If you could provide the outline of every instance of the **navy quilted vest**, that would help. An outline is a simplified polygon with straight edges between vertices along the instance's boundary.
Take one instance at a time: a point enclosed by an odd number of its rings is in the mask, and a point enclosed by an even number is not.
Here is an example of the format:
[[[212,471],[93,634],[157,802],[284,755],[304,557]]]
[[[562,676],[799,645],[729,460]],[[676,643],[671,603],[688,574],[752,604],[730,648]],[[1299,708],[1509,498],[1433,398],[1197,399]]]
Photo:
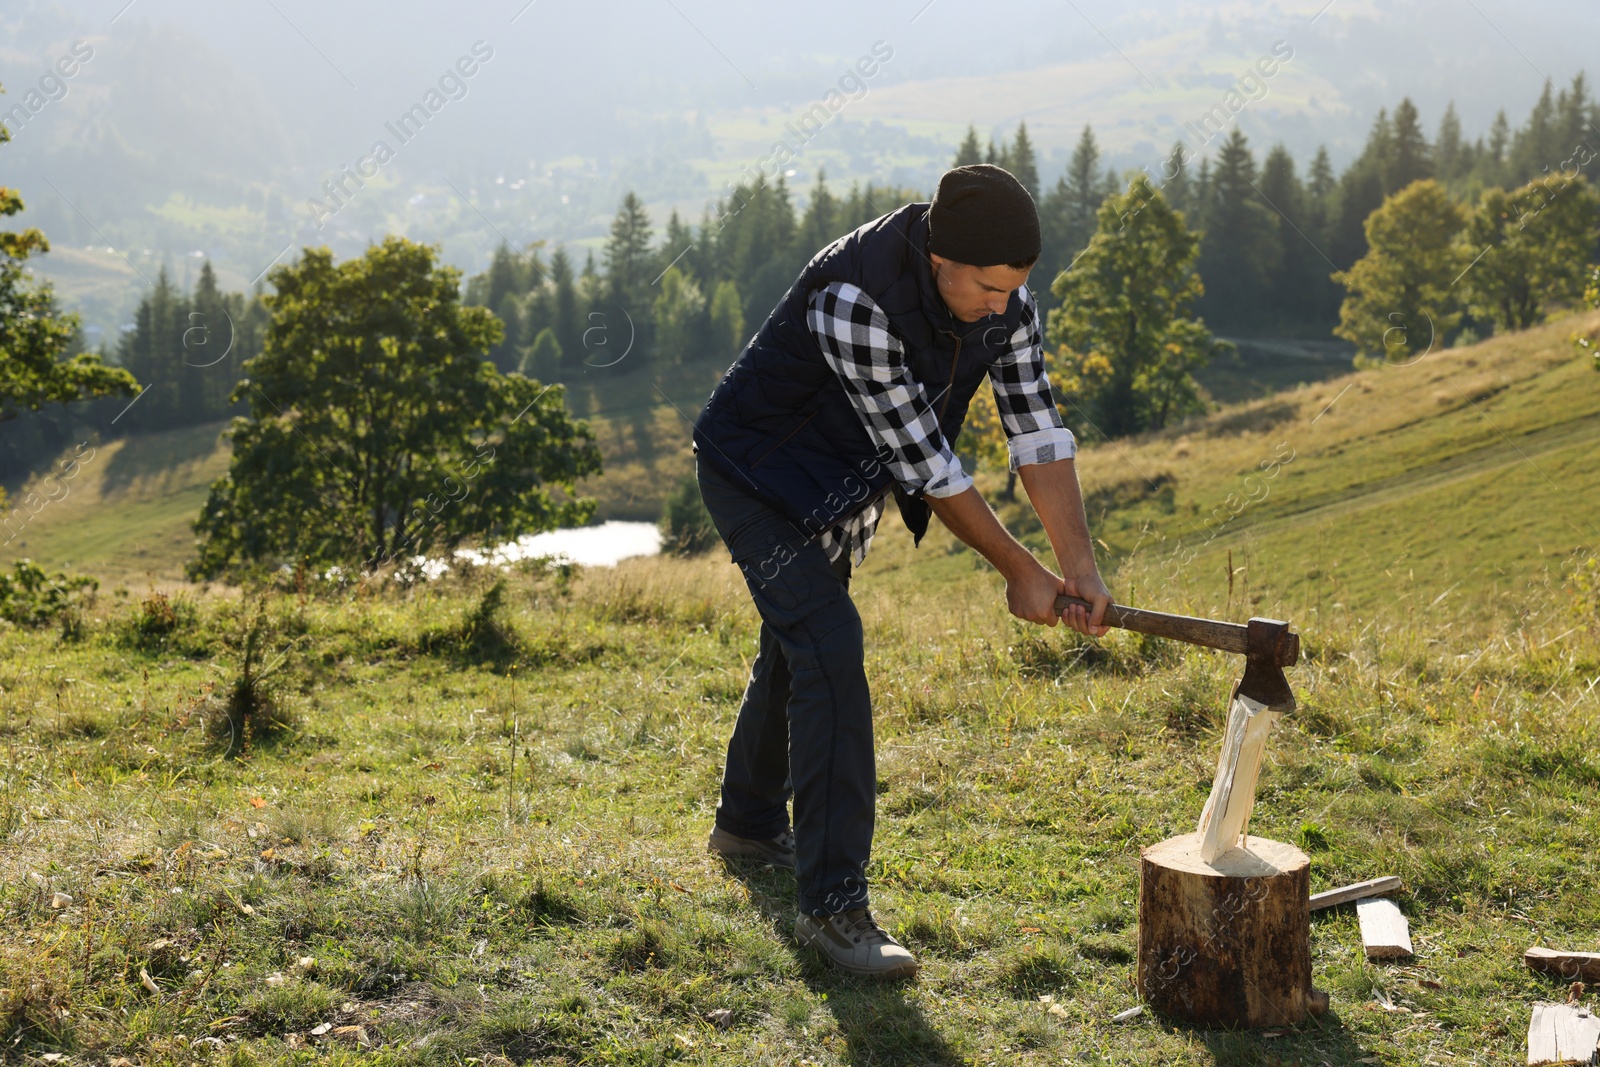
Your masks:
[[[1004,313],[967,324],[955,319],[937,292],[926,252],[928,203],[914,203],[879,218],[826,246],[811,260],[718,384],[695,425],[694,438],[698,459],[790,520],[812,538],[895,488],[894,480],[856,414],[841,381],[826,361],[806,322],[807,303],[814,290],[838,281],[857,285],[880,306],[905,348],[907,363],[937,413],[944,441],[954,444],[971,399],[993,361],[1005,353],[1022,317],[1021,291],[1012,293]],[[898,493],[905,518],[919,540],[927,524],[927,505]]]

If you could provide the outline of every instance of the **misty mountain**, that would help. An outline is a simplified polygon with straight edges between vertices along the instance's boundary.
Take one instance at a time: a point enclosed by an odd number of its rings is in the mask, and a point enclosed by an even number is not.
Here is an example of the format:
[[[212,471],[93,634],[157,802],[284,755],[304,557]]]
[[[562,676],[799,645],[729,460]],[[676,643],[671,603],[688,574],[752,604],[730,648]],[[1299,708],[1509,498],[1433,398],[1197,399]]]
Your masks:
[[[795,9],[711,0],[643,0],[566,5],[544,0],[314,4],[307,0],[252,0],[227,6],[190,0],[28,0],[0,14],[0,112],[16,139],[0,151],[0,178],[28,199],[24,222],[47,230],[57,249],[37,265],[91,324],[113,331],[164,264],[181,283],[209,256],[227,288],[244,288],[300,244],[325,244],[350,255],[387,230],[442,243],[448,260],[476,271],[500,241],[596,245],[625,190],[638,191],[659,231],[672,207],[691,221],[732,181],[787,142],[790,187],[799,197],[821,167],[835,186],[860,179],[929,189],[968,125],[997,138],[1028,122],[1047,185],[1061,172],[1081,127],[1092,123],[1113,167],[1151,166],[1277,45],[1293,55],[1233,119],[1261,151],[1280,140],[1302,161],[1326,143],[1337,167],[1355,155],[1377,111],[1411,95],[1431,129],[1454,99],[1468,138],[1483,134],[1501,107],[1520,120],[1549,76],[1562,83],[1583,67],[1582,42],[1596,40],[1600,14],[1590,3],[1420,2],[1395,10],[1355,0],[1286,5],[1020,1],[1001,10],[963,0],[910,0],[872,7],[829,0]],[[831,91],[846,93],[841,111],[813,134],[785,133]],[[50,74],[75,49],[92,51],[69,78]],[[890,54],[868,78],[851,72],[876,50]]]

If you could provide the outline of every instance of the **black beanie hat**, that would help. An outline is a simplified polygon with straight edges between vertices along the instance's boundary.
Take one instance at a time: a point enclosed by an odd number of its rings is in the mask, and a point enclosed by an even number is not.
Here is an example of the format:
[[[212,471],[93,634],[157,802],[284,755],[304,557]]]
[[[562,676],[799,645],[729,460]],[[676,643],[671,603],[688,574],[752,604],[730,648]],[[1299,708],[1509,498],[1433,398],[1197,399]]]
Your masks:
[[[941,177],[929,212],[930,230],[927,245],[928,251],[951,261],[980,267],[1034,260],[1041,252],[1040,226],[1033,198],[1013,175],[997,165],[984,163],[952,168]]]

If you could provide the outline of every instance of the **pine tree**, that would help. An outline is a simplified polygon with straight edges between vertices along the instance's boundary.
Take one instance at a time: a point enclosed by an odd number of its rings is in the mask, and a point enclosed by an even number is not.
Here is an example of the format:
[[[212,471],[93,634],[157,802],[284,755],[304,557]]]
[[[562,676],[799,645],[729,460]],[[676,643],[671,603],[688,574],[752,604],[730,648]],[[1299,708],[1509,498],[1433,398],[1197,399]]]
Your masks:
[[[550,268],[551,281],[554,289],[553,330],[558,349],[569,363],[576,362],[581,349],[581,311],[570,260],[564,248],[559,246],[552,257]],[[554,378],[553,372],[544,370]]]
[[[717,225],[708,207],[703,212],[696,239],[696,250],[691,255],[695,262],[697,274],[708,286],[723,275],[722,267],[718,254],[717,233]]]
[[[975,126],[969,125],[967,135],[960,145],[952,163],[952,167],[957,167],[977,164],[983,162],[982,152]]]
[[[489,358],[502,373],[508,373],[517,368],[521,358],[521,347],[524,339],[520,302],[515,293],[508,292],[502,298],[499,305],[491,307],[503,328],[502,340],[490,348]]]
[[[1309,224],[1305,202],[1306,194],[1296,174],[1293,160],[1285,146],[1280,143],[1272,148],[1264,162],[1259,185],[1262,196],[1274,210],[1269,218],[1275,233],[1269,249],[1266,295],[1274,327],[1281,331],[1292,330],[1312,315],[1313,285],[1318,275],[1327,273],[1320,253],[1308,245],[1303,233]]]
[[[634,319],[636,324],[649,319],[648,309],[651,302],[645,291],[654,276],[650,269],[653,262],[650,245],[651,231],[649,219],[638,196],[630,191],[626,195],[612,223],[610,235],[604,250],[607,298]]]
[[[1009,169],[1028,192],[1037,205],[1040,198],[1040,189],[1035,152],[1027,133],[1025,122],[1021,122],[1018,127],[1008,155]]]
[[[1409,185],[1415,181],[1433,176],[1431,152],[1421,128],[1418,112],[1409,98],[1403,98],[1395,110],[1391,126],[1388,158],[1384,169],[1386,194]]]
[[[1593,104],[1590,100],[1585,73],[1581,71],[1575,75],[1569,88],[1560,93],[1557,100],[1555,124],[1556,131],[1556,147],[1564,161],[1573,151],[1575,146],[1588,140],[1592,132],[1587,128]],[[1550,174],[1558,170],[1559,162],[1551,160],[1548,164]]]
[[[681,220],[675,208],[670,215],[658,256],[659,261],[654,278],[670,266],[674,266],[683,273],[692,278],[701,277],[694,255],[695,241],[691,228]]]
[[[1192,210],[1193,183],[1188,172],[1187,162],[1190,157],[1186,146],[1181,140],[1176,142],[1162,166],[1160,187],[1163,195],[1174,209],[1187,214]]]
[[[1209,158],[1203,158],[1197,173],[1192,196],[1193,209],[1186,221],[1190,228],[1203,232],[1207,223],[1212,187],[1211,167]]]
[[[1260,324],[1262,295],[1274,255],[1275,237],[1271,209],[1263,204],[1255,186],[1255,164],[1245,136],[1236,126],[1220,151],[1205,212],[1207,226],[1199,260],[1199,270],[1207,288],[1200,304],[1205,320],[1224,330],[1248,329]]]
[[[208,258],[203,264],[190,303],[189,326],[182,335],[183,375],[180,382],[181,406],[196,412],[196,423],[221,418],[229,408],[228,397],[239,378],[240,329],[235,312],[241,308],[242,300],[228,300],[219,288],[214,270]]]
[[[1097,211],[1104,197],[1099,175],[1100,151],[1090,126],[1086,124],[1072,154],[1065,176],[1068,194],[1065,232],[1066,244],[1062,251],[1064,260],[1068,262],[1086,246],[1095,229]]]
[[[1545,168],[1554,167],[1566,156],[1558,139],[1556,106],[1551,83],[1547,80],[1525,126],[1514,135],[1511,149],[1510,180],[1520,183],[1541,175]]]
[[[1316,255],[1314,279],[1311,284],[1308,304],[1312,321],[1330,329],[1336,321],[1341,297],[1341,290],[1327,272],[1325,256],[1332,246],[1332,237],[1338,210],[1338,184],[1325,146],[1320,146],[1308,171],[1305,187],[1306,219],[1304,233]]]
[[[146,387],[137,402],[129,407],[118,428],[139,432],[172,428],[204,420],[204,415],[183,405],[195,403],[194,390],[180,391],[185,377],[184,336],[192,324],[189,318],[191,307],[187,298],[172,282],[164,266],[159,272],[154,289],[141,301],[134,318],[134,330],[124,335],[119,346],[119,363]]]
[[[499,307],[508,295],[520,295],[527,290],[526,268],[503,240],[493,254],[486,281],[486,289],[480,300],[474,302],[493,309]],[[469,300],[473,297],[469,292]]]
[[[1056,306],[1053,291],[1053,284],[1057,276],[1070,265],[1070,259],[1065,252],[1070,245],[1071,192],[1066,179],[1062,175],[1038,206],[1041,234],[1041,254],[1030,277],[1030,290],[1034,293],[1041,314],[1047,315],[1050,309]]]
[[[1491,126],[1485,151],[1480,157],[1480,184],[1487,186],[1500,186],[1505,184],[1509,161],[1508,157],[1511,135],[1508,120],[1503,109],[1498,112]]]
[[[1469,147],[1463,143],[1460,120],[1452,100],[1448,105],[1440,123],[1434,151],[1434,158],[1437,177],[1449,187],[1465,176]]]
[[[1386,163],[1392,156],[1392,126],[1386,109],[1380,109],[1362,153],[1340,177],[1339,205],[1327,251],[1339,269],[1345,269],[1367,252],[1365,221],[1371,213],[1381,206],[1386,195],[1385,175]]]
[[[804,255],[813,255],[842,234],[837,219],[838,203],[827,187],[825,172],[819,170],[805,214],[801,220],[798,239],[799,252]]]

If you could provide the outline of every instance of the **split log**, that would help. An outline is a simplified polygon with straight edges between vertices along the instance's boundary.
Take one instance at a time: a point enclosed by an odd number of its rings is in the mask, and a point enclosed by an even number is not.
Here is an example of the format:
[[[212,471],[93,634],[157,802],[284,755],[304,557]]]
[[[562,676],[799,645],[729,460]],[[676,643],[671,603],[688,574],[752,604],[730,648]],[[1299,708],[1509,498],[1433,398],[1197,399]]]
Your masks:
[[[1593,1064],[1597,1046],[1600,1042],[1600,1018],[1595,1017],[1586,1006],[1540,1003],[1533,1006],[1528,1037],[1528,1064],[1532,1067],[1549,1064]]]
[[[1236,692],[1231,702],[1216,774],[1199,822],[1200,843],[1199,854],[1203,860],[1210,861],[1236,847],[1246,833],[1255,798],[1257,782],[1266,739],[1279,714],[1275,708]],[[1287,707],[1294,707],[1291,695]]]
[[[1398,891],[1401,887],[1401,879],[1396,876],[1386,876],[1314,894],[1310,898],[1310,910],[1315,911],[1363,898],[1381,896]]]
[[[1524,954],[1525,965],[1531,970],[1570,981],[1581,980],[1588,982],[1600,982],[1600,953],[1558,951],[1540,947],[1530,947]]]
[[[1309,928],[1309,858],[1295,846],[1256,837],[1245,837],[1245,847],[1229,849],[1209,862],[1202,859],[1203,835],[1199,832],[1170,839],[1142,850],[1139,901],[1138,991],[1156,1011],[1198,1026],[1255,1028],[1296,1024],[1327,1009],[1328,995],[1312,988]]]
[[[1393,901],[1377,898],[1366,898],[1357,901],[1357,911],[1365,953],[1369,959],[1384,959],[1410,956],[1414,954],[1407,921]]]

